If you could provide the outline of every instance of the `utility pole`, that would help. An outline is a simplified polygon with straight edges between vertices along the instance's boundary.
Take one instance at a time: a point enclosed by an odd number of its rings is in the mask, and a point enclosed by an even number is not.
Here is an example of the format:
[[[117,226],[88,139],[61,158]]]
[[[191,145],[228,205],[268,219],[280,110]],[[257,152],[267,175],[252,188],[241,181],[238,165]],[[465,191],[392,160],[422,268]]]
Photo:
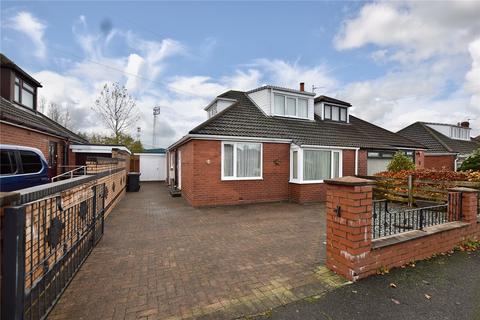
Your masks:
[[[153,124],[153,130],[152,143],[152,147],[155,148],[156,146],[156,126],[157,118],[160,114],[161,110],[160,106],[157,106],[153,108],[153,117],[154,115]]]

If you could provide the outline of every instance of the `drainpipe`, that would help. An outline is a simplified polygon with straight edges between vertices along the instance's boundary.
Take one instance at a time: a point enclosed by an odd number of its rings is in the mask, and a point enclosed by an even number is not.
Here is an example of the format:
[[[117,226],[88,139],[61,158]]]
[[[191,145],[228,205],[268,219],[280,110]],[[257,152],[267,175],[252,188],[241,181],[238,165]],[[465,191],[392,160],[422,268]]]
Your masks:
[[[458,156],[456,156],[454,162],[454,171],[456,172],[458,168]]]
[[[358,170],[359,158],[358,154],[359,148],[356,148],[355,151],[355,175],[358,175]]]

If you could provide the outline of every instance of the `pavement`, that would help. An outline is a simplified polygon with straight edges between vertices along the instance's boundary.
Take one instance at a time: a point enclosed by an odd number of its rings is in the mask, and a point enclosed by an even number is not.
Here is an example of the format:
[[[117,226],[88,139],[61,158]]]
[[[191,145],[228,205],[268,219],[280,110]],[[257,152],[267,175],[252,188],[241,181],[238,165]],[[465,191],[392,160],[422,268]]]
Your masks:
[[[440,256],[425,261],[417,262],[414,267],[408,267],[404,269],[393,269],[389,274],[376,276],[361,280],[353,284],[346,285],[322,295],[312,297],[277,308],[253,319],[258,320],[297,320],[366,319],[370,320],[381,319],[397,320],[395,319],[480,320],[480,250],[473,253],[457,252],[450,256]]]
[[[325,252],[325,209],[322,203],[304,205],[282,202],[211,208],[193,208],[182,198],[172,198],[164,183],[142,183],[140,192],[130,193],[117,205],[105,221],[105,233],[49,315],[48,319],[178,319],[230,319],[244,315],[255,314],[313,295],[323,293],[342,284],[345,280],[324,268]]]

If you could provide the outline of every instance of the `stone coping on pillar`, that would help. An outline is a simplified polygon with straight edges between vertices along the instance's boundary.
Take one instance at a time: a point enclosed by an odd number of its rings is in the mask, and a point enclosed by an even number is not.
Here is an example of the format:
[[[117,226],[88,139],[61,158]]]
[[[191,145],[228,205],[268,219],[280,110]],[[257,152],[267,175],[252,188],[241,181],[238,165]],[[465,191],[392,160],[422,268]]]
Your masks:
[[[453,188],[449,188],[448,191],[457,192],[467,192],[476,193],[480,193],[480,190],[466,187],[455,187]]]
[[[353,176],[344,176],[346,177],[342,177],[334,179],[330,179],[324,180],[324,183],[334,185],[355,186],[364,186],[375,185],[376,183],[375,181],[367,179],[357,177]]]

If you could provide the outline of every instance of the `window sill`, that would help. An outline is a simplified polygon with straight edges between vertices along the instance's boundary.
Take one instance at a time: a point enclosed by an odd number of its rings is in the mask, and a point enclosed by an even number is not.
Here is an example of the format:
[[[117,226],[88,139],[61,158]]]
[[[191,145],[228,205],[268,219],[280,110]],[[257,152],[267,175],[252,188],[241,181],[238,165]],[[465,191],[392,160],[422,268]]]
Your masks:
[[[306,181],[290,180],[289,183],[298,184],[317,184],[324,183],[324,180],[316,180]]]
[[[232,178],[227,178],[223,177],[222,176],[221,181],[241,181],[258,180],[263,180],[263,177],[242,177],[236,178],[238,177]]]

